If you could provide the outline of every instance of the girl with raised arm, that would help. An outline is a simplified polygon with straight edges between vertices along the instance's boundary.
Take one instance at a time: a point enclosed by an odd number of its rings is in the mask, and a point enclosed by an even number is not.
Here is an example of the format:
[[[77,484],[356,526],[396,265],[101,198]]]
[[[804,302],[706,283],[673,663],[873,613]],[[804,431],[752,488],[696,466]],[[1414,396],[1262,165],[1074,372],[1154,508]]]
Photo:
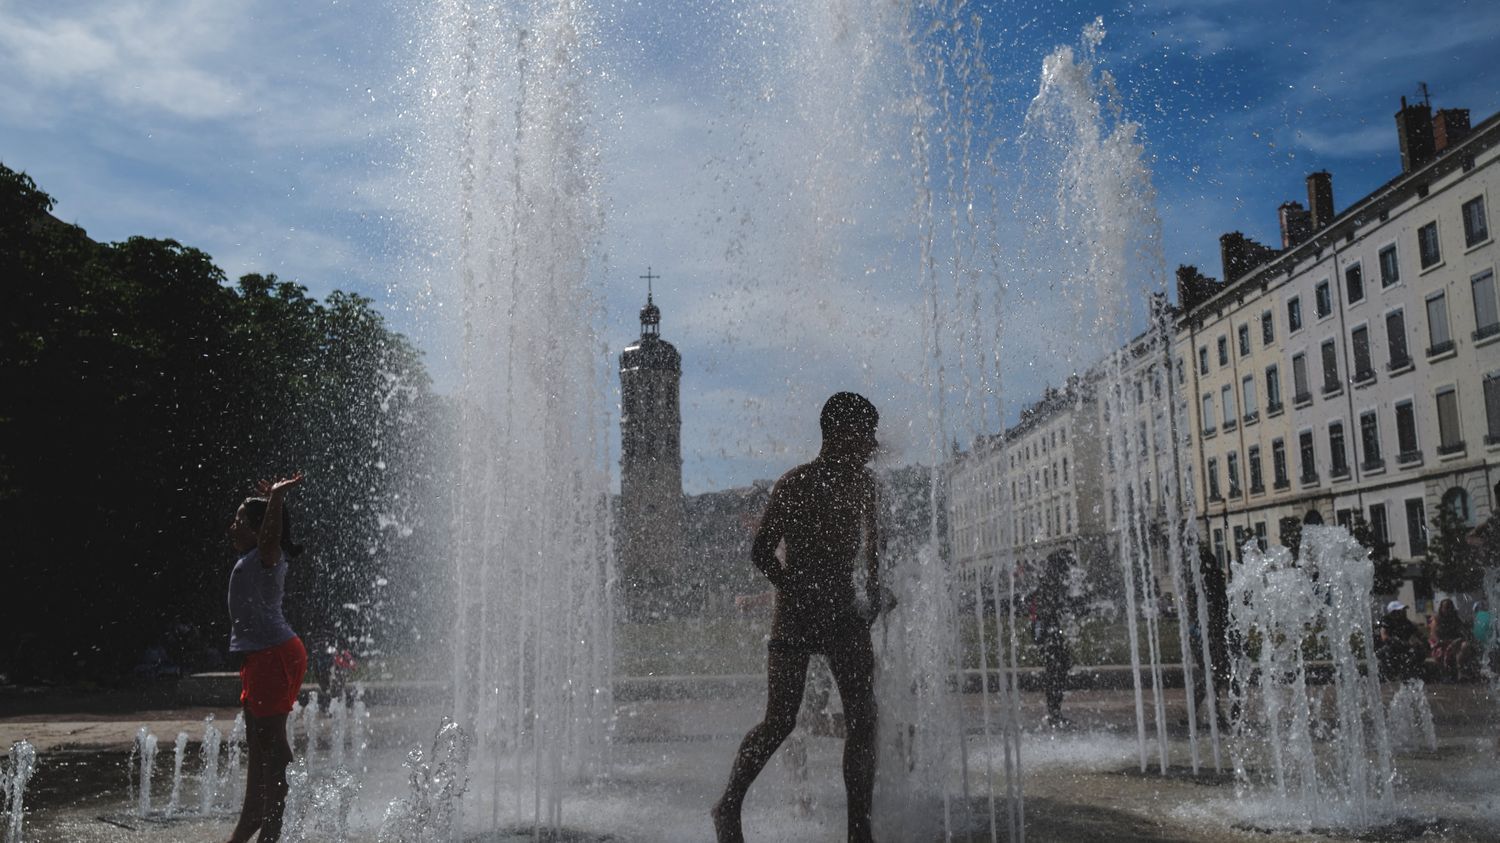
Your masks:
[[[244,709],[248,747],[248,768],[243,808],[228,843],[246,843],[259,830],[261,843],[272,843],[280,839],[287,789],[286,770],[293,757],[286,730],[287,717],[296,702],[307,665],[306,649],[283,615],[282,602],[287,563],[301,554],[303,548],[291,540],[291,519],[284,502],[288,492],[304,479],[300,472],[289,478],[257,483],[258,496],[244,499],[228,529],[238,558],[230,576],[228,602],[231,621],[230,652],[242,657],[240,701]]]

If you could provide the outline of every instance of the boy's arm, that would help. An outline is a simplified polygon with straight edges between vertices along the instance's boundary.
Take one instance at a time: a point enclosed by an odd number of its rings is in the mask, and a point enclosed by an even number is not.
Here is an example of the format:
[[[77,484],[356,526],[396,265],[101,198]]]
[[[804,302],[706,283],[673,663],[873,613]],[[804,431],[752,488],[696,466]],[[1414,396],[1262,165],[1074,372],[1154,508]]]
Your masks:
[[[880,559],[884,550],[884,537],[879,528],[879,498],[878,487],[872,478],[867,477],[864,493],[863,517],[864,521],[863,528],[865,535],[865,563],[867,574],[867,598],[872,618],[884,609],[880,565]]]
[[[301,482],[304,474],[299,472],[292,477],[271,482],[261,481],[260,490],[267,496],[267,504],[258,535],[257,545],[261,563],[265,568],[272,568],[281,562],[282,553],[281,542],[284,500],[288,490]]]
[[[785,534],[786,518],[783,484],[779,480],[773,488],[752,546],[752,560],[754,564],[778,590],[782,587],[784,568],[780,560],[776,555],[776,551]]]

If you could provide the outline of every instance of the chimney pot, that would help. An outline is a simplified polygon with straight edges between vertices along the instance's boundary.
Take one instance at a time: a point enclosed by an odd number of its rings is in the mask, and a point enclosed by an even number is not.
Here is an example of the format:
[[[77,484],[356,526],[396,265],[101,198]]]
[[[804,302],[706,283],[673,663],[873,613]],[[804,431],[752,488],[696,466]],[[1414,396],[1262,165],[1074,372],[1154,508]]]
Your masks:
[[[1311,213],[1298,202],[1289,201],[1282,204],[1278,209],[1278,216],[1281,234],[1281,248],[1285,250],[1295,247],[1308,239],[1312,230]]]
[[[1402,160],[1403,173],[1409,173],[1424,166],[1433,160],[1436,153],[1433,134],[1433,122],[1430,106],[1424,103],[1408,105],[1403,96],[1401,108],[1395,115],[1398,131],[1398,138]]]
[[[1335,216],[1332,176],[1330,172],[1323,170],[1309,174],[1306,179],[1308,199],[1308,210],[1310,218],[1310,229],[1309,236],[1331,224]]]
[[[1441,154],[1449,147],[1458,143],[1470,130],[1470,113],[1468,109],[1451,108],[1438,110],[1433,117],[1434,154]]]

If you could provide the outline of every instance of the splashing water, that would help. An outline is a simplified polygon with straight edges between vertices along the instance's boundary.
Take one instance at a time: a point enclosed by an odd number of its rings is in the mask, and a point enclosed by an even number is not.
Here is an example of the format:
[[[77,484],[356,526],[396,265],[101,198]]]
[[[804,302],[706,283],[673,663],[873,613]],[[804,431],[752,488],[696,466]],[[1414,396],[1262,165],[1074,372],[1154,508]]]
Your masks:
[[[1420,678],[1404,681],[1392,697],[1387,710],[1387,720],[1390,732],[1390,739],[1393,749],[1417,749],[1438,750],[1434,722],[1425,684]]]
[[[132,758],[138,762],[136,783],[137,787],[134,794],[133,805],[137,817],[146,818],[151,812],[152,790],[152,780],[158,744],[158,739],[145,725],[138,730],[134,741]]]
[[[209,714],[204,721],[204,735],[200,746],[201,762],[199,781],[199,810],[201,815],[208,816],[215,812],[218,806],[222,784],[220,780],[219,763],[223,735],[214,722],[214,714]]]
[[[1303,531],[1300,560],[1279,546],[1262,553],[1254,541],[1245,544],[1243,565],[1230,587],[1231,620],[1242,636],[1259,642],[1258,658],[1238,664],[1241,709],[1265,737],[1254,736],[1242,721],[1233,744],[1234,769],[1242,787],[1268,786],[1279,807],[1276,822],[1303,829],[1332,826],[1367,827],[1386,816],[1394,802],[1391,740],[1377,670],[1360,671],[1360,663],[1375,665],[1370,600],[1374,574],[1368,552],[1342,528],[1307,526]],[[1312,646],[1325,649],[1333,664],[1331,741],[1316,739],[1323,728],[1321,706],[1314,706],[1308,693],[1308,651]],[[1256,706],[1248,697],[1252,669],[1258,674],[1260,698]],[[1252,782],[1250,766],[1257,757],[1267,771]]]
[[[182,785],[184,776],[183,768],[189,736],[186,732],[179,732],[174,742],[174,753],[172,787],[165,811],[166,816],[175,816],[180,806]]]
[[[5,843],[23,843],[24,837],[25,808],[24,799],[26,789],[36,769],[37,755],[34,746],[23,739],[12,744],[8,758],[8,763],[0,767],[0,812],[7,815]]]
[[[462,799],[469,785],[470,736],[456,723],[445,717],[435,736],[431,753],[425,757],[420,747],[412,750],[407,757],[409,796],[390,803],[379,833],[379,843],[448,843],[462,826]]]

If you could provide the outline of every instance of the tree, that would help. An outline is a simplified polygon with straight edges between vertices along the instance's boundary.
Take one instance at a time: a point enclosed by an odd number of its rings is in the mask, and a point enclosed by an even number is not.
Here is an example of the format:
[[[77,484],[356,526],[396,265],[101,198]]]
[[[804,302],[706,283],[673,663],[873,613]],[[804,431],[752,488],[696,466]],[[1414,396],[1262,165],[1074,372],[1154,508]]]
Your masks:
[[[1483,575],[1481,560],[1469,541],[1470,527],[1455,506],[1446,503],[1438,507],[1433,524],[1433,535],[1429,542],[1427,560],[1423,563],[1422,571],[1436,589],[1449,593],[1471,592],[1481,587]]]
[[[1398,560],[1393,560],[1390,556],[1391,543],[1379,540],[1361,511],[1357,510],[1352,513],[1350,532],[1353,538],[1369,551],[1374,571],[1372,594],[1391,594],[1398,591],[1405,579],[1405,565]]]

